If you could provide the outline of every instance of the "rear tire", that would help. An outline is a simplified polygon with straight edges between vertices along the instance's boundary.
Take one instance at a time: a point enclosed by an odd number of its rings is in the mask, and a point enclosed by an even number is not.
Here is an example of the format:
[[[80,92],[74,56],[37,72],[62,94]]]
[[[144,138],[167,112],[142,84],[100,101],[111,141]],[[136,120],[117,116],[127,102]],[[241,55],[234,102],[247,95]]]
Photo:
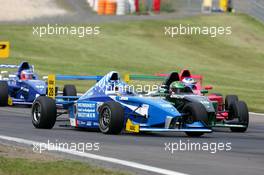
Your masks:
[[[247,130],[249,122],[249,114],[247,104],[243,101],[239,101],[235,103],[235,106],[239,123],[244,125],[247,127],[241,128],[232,127],[229,129],[233,132],[245,132]]]
[[[226,110],[230,110],[230,108],[231,104],[237,102],[238,100],[238,96],[236,95],[227,95],[225,99],[225,108]]]
[[[119,103],[115,102],[106,102],[100,107],[99,114],[99,129],[100,129],[102,133],[107,134],[116,134],[114,135],[120,134],[124,127],[124,110],[122,106]]]
[[[186,122],[192,123],[198,121],[202,121],[207,127],[209,123],[208,116],[207,112],[204,106],[200,103],[188,103],[184,106],[183,111],[185,113],[189,113],[190,115],[189,117],[188,115]],[[205,133],[201,132],[186,132],[187,135],[191,137],[198,137],[203,135]]]
[[[63,92],[63,96],[77,96],[77,91],[75,86],[73,85],[64,85]]]
[[[55,124],[57,116],[57,112],[55,100],[54,100],[51,98],[44,96],[39,96],[34,102],[32,106],[32,122],[35,128],[44,129],[52,129]]]
[[[0,83],[0,106],[7,106],[8,104],[8,86],[7,82],[3,81],[1,82]]]

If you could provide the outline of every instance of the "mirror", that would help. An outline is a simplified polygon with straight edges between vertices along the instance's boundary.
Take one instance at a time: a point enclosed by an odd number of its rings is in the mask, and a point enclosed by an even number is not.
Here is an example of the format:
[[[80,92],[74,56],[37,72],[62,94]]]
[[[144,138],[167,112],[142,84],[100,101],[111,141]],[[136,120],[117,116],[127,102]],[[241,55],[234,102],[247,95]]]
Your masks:
[[[204,89],[200,91],[203,95],[204,94],[208,93],[208,90]]]
[[[206,90],[212,90],[214,88],[210,85],[208,85],[203,88]]]

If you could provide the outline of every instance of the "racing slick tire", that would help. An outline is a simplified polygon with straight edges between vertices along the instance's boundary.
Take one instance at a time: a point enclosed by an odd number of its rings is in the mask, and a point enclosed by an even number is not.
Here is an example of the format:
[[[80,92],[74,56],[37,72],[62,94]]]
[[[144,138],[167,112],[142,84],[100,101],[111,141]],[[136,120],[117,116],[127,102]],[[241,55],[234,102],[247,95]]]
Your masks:
[[[195,103],[191,102],[193,103],[188,103],[184,106],[183,111],[185,113],[189,114],[186,120],[187,123],[192,123],[196,121],[201,121],[206,125],[208,126],[209,123],[208,116],[207,112],[204,106],[200,103]],[[186,132],[187,135],[191,137],[198,137],[203,135],[205,133],[201,132]]]
[[[226,110],[230,110],[230,108],[231,104],[238,101],[238,96],[236,95],[227,95],[225,99],[225,108]]]
[[[7,106],[8,104],[8,86],[7,82],[3,81],[1,82],[0,83],[0,106]]]
[[[120,134],[124,127],[124,110],[122,106],[119,103],[110,101],[112,102],[105,102],[99,109],[99,128],[102,133],[107,134],[116,134],[114,135]]]
[[[57,112],[55,100],[49,97],[45,96],[39,96],[34,102],[32,106],[32,110],[31,112],[32,118],[32,122],[35,128],[42,129],[52,129],[55,124],[57,116]]]
[[[230,130],[233,132],[245,132],[247,130],[249,122],[249,114],[247,104],[243,101],[239,101],[235,103],[234,106],[236,114],[234,115],[237,115],[239,123],[244,125],[246,127],[240,128],[234,127],[230,127]]]
[[[73,85],[64,85],[63,92],[63,96],[77,96],[77,91],[75,86]]]

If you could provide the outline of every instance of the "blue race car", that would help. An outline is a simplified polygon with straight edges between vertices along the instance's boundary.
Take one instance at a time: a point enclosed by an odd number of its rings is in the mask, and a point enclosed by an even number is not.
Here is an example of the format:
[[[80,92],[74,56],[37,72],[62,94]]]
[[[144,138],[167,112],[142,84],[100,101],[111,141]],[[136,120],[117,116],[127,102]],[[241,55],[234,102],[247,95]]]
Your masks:
[[[10,74],[5,77],[5,74],[9,73],[6,71],[1,71],[0,84],[0,106],[3,106],[16,104],[31,105],[35,99],[39,96],[46,95],[46,90],[47,86],[45,81],[41,80],[39,80],[38,76],[34,72],[34,67],[27,62],[22,62],[19,66],[15,65],[0,65],[0,68],[8,69],[13,68],[13,69],[17,69],[17,72]]]
[[[208,116],[198,112],[202,106],[198,103],[190,103],[184,112],[185,113],[180,112],[170,103],[158,97],[144,97],[137,94],[130,90],[129,86],[121,80],[119,74],[116,72],[111,72],[103,77],[96,76],[86,77],[90,80],[93,79],[98,81],[94,86],[89,89],[86,93],[81,96],[56,96],[55,99],[45,96],[38,97],[34,102],[32,106],[32,122],[35,128],[50,129],[55,125],[56,119],[59,115],[64,114],[66,110],[69,116],[70,126],[77,128],[99,128],[102,133],[109,134],[119,134],[123,130],[134,133],[145,132],[186,132],[187,135],[192,136],[199,136],[213,131],[207,126]]]
[[[34,71],[34,66],[29,64],[28,62],[22,62],[19,66],[15,65],[0,65],[0,68],[5,69],[18,69],[15,73],[10,74],[5,70],[0,72],[0,106],[15,105],[31,105],[36,98],[40,96],[46,96],[48,91],[47,90],[48,88],[46,80],[40,80],[38,76]],[[77,91],[73,85],[65,85],[63,91],[63,95],[76,95]],[[57,95],[58,87],[54,88],[54,95]]]
[[[7,75],[9,73],[6,71],[1,71],[0,78],[0,106],[15,105],[32,105],[35,99],[40,96],[48,96],[48,88],[46,80],[40,80],[38,76],[34,71],[34,66],[29,64],[28,62],[22,62],[19,66],[15,65],[0,65],[0,68],[7,69],[17,69],[17,72]],[[77,91],[74,85],[67,84],[69,85],[64,85],[63,90],[63,96],[77,96]],[[58,87],[56,86],[54,90],[50,96],[54,96],[58,94]]]

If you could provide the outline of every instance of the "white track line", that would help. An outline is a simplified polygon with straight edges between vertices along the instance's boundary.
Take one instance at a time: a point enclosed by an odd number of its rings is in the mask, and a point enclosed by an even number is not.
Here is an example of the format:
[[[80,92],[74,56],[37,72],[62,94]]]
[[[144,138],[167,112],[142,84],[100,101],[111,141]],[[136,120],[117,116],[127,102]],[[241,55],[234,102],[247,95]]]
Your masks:
[[[249,112],[249,114],[254,115],[264,116],[264,114],[262,113]]]
[[[142,170],[156,173],[166,175],[188,175],[186,174],[174,171],[164,169],[151,166],[138,163],[130,161],[123,160],[114,158],[97,155],[89,153],[85,153],[77,151],[75,151],[56,146],[53,151],[61,152],[77,156],[82,157],[98,160],[112,163],[121,165],[138,169]],[[42,144],[43,147],[47,149],[48,148],[49,148],[48,144],[25,139],[0,135],[0,139],[11,141],[27,145],[32,146]]]

